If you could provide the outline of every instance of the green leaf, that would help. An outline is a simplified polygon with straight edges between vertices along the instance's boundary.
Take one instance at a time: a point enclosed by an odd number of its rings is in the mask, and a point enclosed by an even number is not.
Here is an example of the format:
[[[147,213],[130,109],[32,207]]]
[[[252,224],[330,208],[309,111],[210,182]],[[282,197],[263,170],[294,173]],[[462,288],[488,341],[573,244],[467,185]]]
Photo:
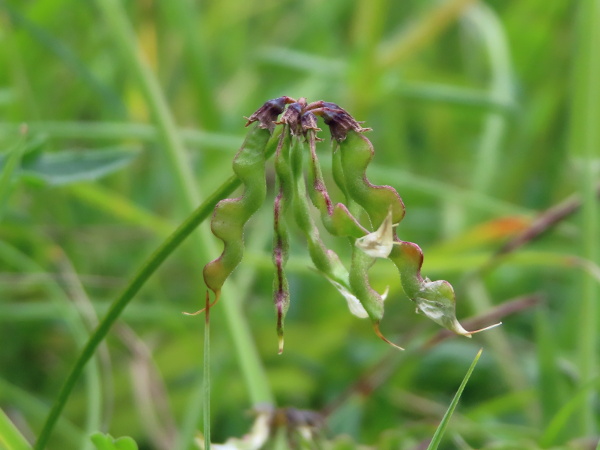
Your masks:
[[[90,436],[92,442],[95,446],[97,450],[138,450],[138,447],[135,441],[130,437],[122,437],[115,439],[109,434],[104,434],[100,432],[96,432]]]
[[[37,158],[22,165],[22,175],[36,181],[42,181],[50,185],[62,185],[76,182],[93,180],[112,173],[129,164],[139,152],[131,149],[115,147],[98,150],[67,150],[50,153],[43,153]]]
[[[447,428],[451,417],[458,404],[459,400],[474,369],[482,353],[482,349],[480,349],[469,368],[450,405],[440,423],[427,449],[429,450],[433,450],[437,449]]]
[[[0,410],[0,448],[11,450],[27,450],[32,448],[25,438],[1,408]]]

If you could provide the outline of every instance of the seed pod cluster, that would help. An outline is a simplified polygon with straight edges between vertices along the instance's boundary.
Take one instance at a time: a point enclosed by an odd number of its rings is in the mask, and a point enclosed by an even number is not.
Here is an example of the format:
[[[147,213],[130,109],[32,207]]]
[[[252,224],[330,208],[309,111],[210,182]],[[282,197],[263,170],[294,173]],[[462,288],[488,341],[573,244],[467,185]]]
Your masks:
[[[290,294],[285,269],[290,247],[287,222],[293,220],[306,239],[310,257],[315,267],[346,299],[351,312],[359,317],[369,317],[378,336],[393,345],[380,331],[379,324],[383,317],[385,297],[370,286],[369,270],[378,258],[388,258],[396,265],[401,277],[401,284],[408,297],[416,303],[417,310],[441,325],[459,334],[471,336],[456,320],[454,291],[447,281],[431,281],[421,276],[423,255],[418,245],[399,240],[393,227],[405,216],[405,207],[394,187],[373,185],[367,177],[366,170],[374,155],[373,146],[363,133],[371,129],[363,128],[346,110],[332,103],[321,101],[308,103],[302,98],[297,101],[289,97],[281,97],[267,102],[248,118],[247,125],[258,121],[233,161],[234,171],[244,186],[243,194],[236,198],[222,200],[215,208],[211,223],[212,232],[224,243],[223,252],[218,258],[206,265],[203,272],[206,286],[215,293],[214,304],[219,298],[222,285],[242,259],[244,247],[243,234],[245,224],[264,202],[266,195],[265,167],[267,142],[276,126],[283,126],[275,155],[275,172],[278,190],[274,202],[273,262],[275,269],[273,295],[276,312],[280,354],[283,349],[284,319],[290,304]],[[329,128],[332,139],[332,177],[345,198],[343,202],[333,202],[327,188],[316,150],[319,116]],[[349,271],[337,254],[326,246],[311,210],[310,202],[318,209],[323,226],[330,235],[346,239],[353,248]],[[305,181],[304,160],[309,158],[308,187]]]

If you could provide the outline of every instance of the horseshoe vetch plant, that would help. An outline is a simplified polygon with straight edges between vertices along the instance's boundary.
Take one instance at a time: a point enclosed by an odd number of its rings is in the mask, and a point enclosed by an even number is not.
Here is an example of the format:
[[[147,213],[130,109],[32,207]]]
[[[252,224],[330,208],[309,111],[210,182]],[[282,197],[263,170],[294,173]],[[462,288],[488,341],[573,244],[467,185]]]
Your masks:
[[[291,302],[285,267],[289,254],[288,220],[293,220],[306,239],[310,257],[316,269],[344,296],[352,313],[361,318],[370,318],[375,332],[381,339],[398,348],[381,333],[379,325],[384,315],[384,301],[388,292],[381,294],[370,286],[369,270],[378,258],[390,259],[396,266],[400,275],[402,288],[420,312],[442,326],[458,334],[470,337],[474,332],[465,330],[456,319],[454,290],[445,280],[432,281],[420,275],[424,255],[417,244],[400,240],[394,228],[405,216],[405,206],[394,187],[373,185],[365,174],[374,154],[374,148],[364,133],[371,130],[362,126],[347,111],[333,103],[321,101],[309,103],[303,98],[297,100],[284,96],[267,102],[248,118],[248,125],[257,122],[233,162],[233,170],[244,185],[244,192],[240,197],[222,200],[216,205],[211,222],[212,233],[223,241],[224,249],[220,256],[206,265],[203,272],[206,285],[214,294],[213,306],[219,299],[222,285],[242,259],[244,246],[243,237],[244,225],[266,200],[266,145],[276,126],[283,126],[275,155],[275,172],[278,189],[274,202],[273,260],[275,271],[273,294],[277,317],[277,332],[279,339],[279,353],[283,351],[284,318]],[[329,127],[332,140],[332,177],[345,198],[345,202],[334,203],[328,191],[317,154],[318,116]],[[350,269],[346,268],[339,256],[325,245],[311,210],[310,202],[318,209],[324,229],[333,236],[347,239],[352,248]],[[308,185],[305,181],[304,160],[309,160]]]

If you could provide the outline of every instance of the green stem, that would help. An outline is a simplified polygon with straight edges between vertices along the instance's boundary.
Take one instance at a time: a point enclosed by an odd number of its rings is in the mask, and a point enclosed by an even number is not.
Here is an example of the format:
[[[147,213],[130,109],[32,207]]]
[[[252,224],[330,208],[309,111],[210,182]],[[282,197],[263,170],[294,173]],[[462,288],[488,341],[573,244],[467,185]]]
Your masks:
[[[571,146],[572,156],[579,159],[581,170],[579,183],[582,200],[581,219],[581,256],[594,263],[600,262],[600,247],[598,243],[598,232],[600,225],[600,209],[596,197],[596,186],[598,174],[597,165],[600,146],[600,132],[597,127],[600,120],[600,88],[597,81],[600,76],[600,56],[597,49],[600,44],[600,3],[595,0],[587,0],[579,4],[579,13],[577,26],[578,34],[574,78],[574,91],[572,107]],[[597,302],[599,289],[596,280],[584,273],[581,282],[581,290],[580,301],[577,305],[579,319],[577,325],[580,380],[582,386],[591,381],[597,372],[598,364],[598,318],[599,308]],[[597,419],[594,409],[596,394],[590,390],[587,395],[585,406],[581,408],[579,419],[584,434],[590,435],[596,432]]]
[[[204,428],[205,450],[210,450],[211,446],[210,419],[210,409],[211,403],[210,396],[211,392],[210,369],[210,300],[207,291],[206,302],[204,344],[204,361],[203,384],[203,392],[204,390],[203,402],[204,416],[203,414]]]

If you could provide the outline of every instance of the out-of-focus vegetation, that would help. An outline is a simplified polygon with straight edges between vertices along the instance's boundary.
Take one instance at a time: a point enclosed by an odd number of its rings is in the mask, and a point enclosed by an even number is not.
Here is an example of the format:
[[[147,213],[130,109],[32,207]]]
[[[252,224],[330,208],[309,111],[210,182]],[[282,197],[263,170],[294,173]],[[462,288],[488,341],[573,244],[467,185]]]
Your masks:
[[[294,235],[288,273],[293,299],[286,321],[286,351],[279,357],[272,300],[272,207],[262,208],[246,230],[246,255],[211,314],[212,440],[218,443],[247,432],[254,421],[247,411],[261,402],[288,408],[288,417],[315,417],[308,410],[320,413],[325,421],[316,440],[336,441],[339,448],[419,448],[431,438],[479,347],[485,349],[442,440],[443,448],[594,448],[598,439],[600,226],[597,194],[600,181],[600,6],[597,0],[566,1],[376,0],[151,1],[0,0],[0,434],[21,449],[36,440],[61,387],[92,332],[153,252],[188,215],[232,175],[231,162],[245,135],[244,119],[266,100],[283,95],[336,102],[364,122],[377,152],[368,172],[373,182],[395,186],[408,208],[398,232],[400,238],[418,243],[425,253],[424,275],[450,280],[457,292],[457,315],[468,330],[502,320],[503,326],[469,339],[441,334],[438,325],[415,313],[392,266],[379,262],[371,271],[376,287],[390,287],[382,330],[407,350],[400,353],[373,336],[370,324],[350,315],[343,299],[324,278],[313,272],[301,239]],[[180,315],[203,306],[202,266],[221,251],[206,222],[154,273],[127,306],[85,369],[56,424],[47,448],[70,449],[91,448],[93,432],[132,436],[141,448],[185,449],[202,427],[203,320]]]

